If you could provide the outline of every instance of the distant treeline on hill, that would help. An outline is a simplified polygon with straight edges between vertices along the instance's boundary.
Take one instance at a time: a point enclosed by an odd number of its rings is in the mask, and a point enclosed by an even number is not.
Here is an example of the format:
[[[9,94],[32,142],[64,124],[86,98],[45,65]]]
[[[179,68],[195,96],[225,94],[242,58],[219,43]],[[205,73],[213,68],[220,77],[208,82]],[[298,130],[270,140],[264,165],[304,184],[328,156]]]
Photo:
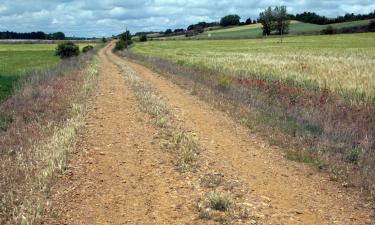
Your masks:
[[[193,36],[199,33],[202,33],[207,28],[219,26],[227,26],[246,25],[255,23],[260,22],[260,19],[254,20],[250,18],[240,21],[241,18],[235,14],[233,15],[228,15],[222,18],[220,22],[201,22],[194,24],[188,26],[187,29],[179,28],[172,31],[172,29],[168,29],[164,32],[156,32],[165,36],[170,36],[184,34],[187,36]],[[321,16],[313,12],[302,12],[304,13],[294,15],[290,14],[288,15],[289,19],[309,23],[321,25],[326,25],[336,23],[356,21],[358,20],[375,19],[375,11],[368,14],[358,14],[356,15],[352,13],[350,14],[348,13],[343,16],[339,16],[335,18],[330,18],[323,16]],[[135,35],[147,35],[155,32],[140,32]]]
[[[0,39],[23,39],[28,40],[32,39],[45,40],[65,40],[66,38],[64,33],[63,32],[59,32],[48,34],[45,33],[40,31],[36,32],[25,33],[21,33],[15,32],[6,31],[4,32],[0,32]]]
[[[348,13],[344,15],[346,16],[339,16],[335,18],[328,18],[324,16],[321,16],[313,12],[306,12],[299,14],[293,15],[289,15],[290,19],[295,20],[296,20],[307,23],[311,23],[315,24],[324,25],[336,23],[348,22],[360,20],[373,19],[375,18],[375,9],[374,12],[372,12],[368,14],[360,14],[356,15],[352,13],[350,14]]]

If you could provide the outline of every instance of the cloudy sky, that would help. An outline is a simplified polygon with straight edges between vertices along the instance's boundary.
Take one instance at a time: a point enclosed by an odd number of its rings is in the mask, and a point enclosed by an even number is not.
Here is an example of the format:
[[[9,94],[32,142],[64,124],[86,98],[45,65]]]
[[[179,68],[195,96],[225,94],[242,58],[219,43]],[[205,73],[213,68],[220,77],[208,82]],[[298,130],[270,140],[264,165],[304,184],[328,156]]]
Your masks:
[[[359,13],[368,13],[375,10],[375,0],[288,0],[283,1],[269,0],[0,0],[0,31],[8,30],[21,32],[40,31],[49,32],[62,31],[71,36],[100,37],[120,33],[126,25],[132,32],[153,30],[158,31],[170,28],[185,28],[190,24],[202,21],[218,21],[223,15],[237,13],[244,19],[250,17],[255,20],[259,12],[268,6],[281,5],[286,5],[290,13],[299,13],[305,11],[314,11],[325,16],[332,17],[348,12]]]

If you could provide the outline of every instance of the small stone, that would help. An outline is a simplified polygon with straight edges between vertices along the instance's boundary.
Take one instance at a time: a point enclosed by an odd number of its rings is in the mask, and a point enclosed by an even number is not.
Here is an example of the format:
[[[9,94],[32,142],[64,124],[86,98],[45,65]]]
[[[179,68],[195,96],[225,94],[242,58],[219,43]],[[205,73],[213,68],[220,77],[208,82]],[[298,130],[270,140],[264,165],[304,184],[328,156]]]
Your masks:
[[[295,214],[303,214],[303,210],[299,209],[298,208],[295,212],[297,213]]]

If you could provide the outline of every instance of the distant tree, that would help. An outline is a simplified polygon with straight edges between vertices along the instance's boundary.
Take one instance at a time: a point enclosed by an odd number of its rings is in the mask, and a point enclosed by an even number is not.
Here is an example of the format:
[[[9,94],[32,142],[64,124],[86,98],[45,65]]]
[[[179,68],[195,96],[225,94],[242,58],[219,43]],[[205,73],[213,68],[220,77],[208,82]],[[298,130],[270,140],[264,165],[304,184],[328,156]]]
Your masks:
[[[114,49],[116,51],[120,51],[126,49],[124,48],[128,48],[128,46],[132,44],[132,39],[131,41],[132,35],[131,37],[131,32],[127,30],[128,31],[124,32],[121,34],[120,35],[119,41],[117,41]]]
[[[79,48],[75,43],[71,42],[66,42],[58,45],[55,52],[56,55],[63,59],[68,58],[75,56],[78,56],[80,52],[79,49]]]
[[[259,21],[262,25],[263,35],[270,35],[272,31],[273,21],[273,11],[271,7],[268,7],[265,11],[261,12],[259,16]]]
[[[256,24],[258,22],[255,20],[253,20],[253,24]]]
[[[139,39],[140,42],[146,42],[147,40],[147,35],[146,34],[142,34]]]
[[[337,31],[330,25],[326,27],[322,32],[324,34],[331,35],[335,33]]]
[[[101,41],[103,42],[101,43],[106,43],[107,41],[105,37],[102,37]]]
[[[120,35],[120,40],[125,41],[123,42],[130,41],[132,37],[130,31],[127,31],[123,33]]]
[[[251,18],[248,18],[245,22],[246,25],[252,24],[252,22]]]
[[[55,32],[57,33],[52,33],[51,35],[51,39],[54,40],[65,40],[65,34],[62,32]]]
[[[375,20],[371,20],[368,25],[368,31],[371,32],[375,32]]]
[[[286,6],[276,6],[273,10],[273,15],[274,23],[273,27],[280,36],[281,38],[281,43],[282,41],[283,35],[289,33],[289,29],[290,21],[289,17],[287,13],[287,9]]]
[[[173,33],[171,29],[167,29],[165,32],[165,34],[172,34]]]
[[[240,18],[241,20],[240,16],[236,15],[228,15],[226,16],[222,18],[221,17],[220,25],[226,27],[224,26],[239,25],[240,23]]]
[[[175,28],[174,33],[178,33],[185,32],[185,30],[183,29],[176,29]]]

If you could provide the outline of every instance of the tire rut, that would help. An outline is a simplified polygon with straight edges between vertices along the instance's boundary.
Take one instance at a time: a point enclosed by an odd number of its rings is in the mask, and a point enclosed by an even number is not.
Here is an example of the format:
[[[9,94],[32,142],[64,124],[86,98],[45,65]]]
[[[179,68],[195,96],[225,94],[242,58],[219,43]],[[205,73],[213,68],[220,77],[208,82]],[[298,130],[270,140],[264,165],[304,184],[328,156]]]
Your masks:
[[[127,88],[124,80],[118,68],[108,60],[107,56],[111,50],[111,44],[99,52],[101,67],[98,79],[98,86],[89,111],[86,126],[79,139],[75,150],[69,159],[67,170],[53,187],[51,199],[53,205],[44,223],[51,224],[190,224],[194,218],[195,212],[194,204],[197,194],[192,190],[187,189],[186,178],[176,171],[172,158],[155,142],[154,137],[158,135],[158,130],[151,125],[149,116],[139,110],[137,101],[131,91]]]
[[[117,56],[111,55],[118,63],[125,63],[136,71],[138,75],[157,91],[174,110],[176,114],[186,127],[196,133],[202,141],[202,145],[207,149],[201,156],[209,163],[209,167],[216,170],[223,171],[226,177],[237,177],[251,190],[255,205],[260,203],[260,207],[254,205],[254,210],[258,212],[258,216],[264,224],[370,224],[374,223],[374,212],[370,205],[361,201],[359,194],[352,190],[339,187],[326,176],[305,165],[285,160],[282,156],[279,149],[269,146],[265,140],[261,140],[257,136],[250,134],[247,129],[237,124],[223,113],[214,109],[206,103],[193,96],[187,91],[167,80],[160,75],[139,64],[125,60]]]

